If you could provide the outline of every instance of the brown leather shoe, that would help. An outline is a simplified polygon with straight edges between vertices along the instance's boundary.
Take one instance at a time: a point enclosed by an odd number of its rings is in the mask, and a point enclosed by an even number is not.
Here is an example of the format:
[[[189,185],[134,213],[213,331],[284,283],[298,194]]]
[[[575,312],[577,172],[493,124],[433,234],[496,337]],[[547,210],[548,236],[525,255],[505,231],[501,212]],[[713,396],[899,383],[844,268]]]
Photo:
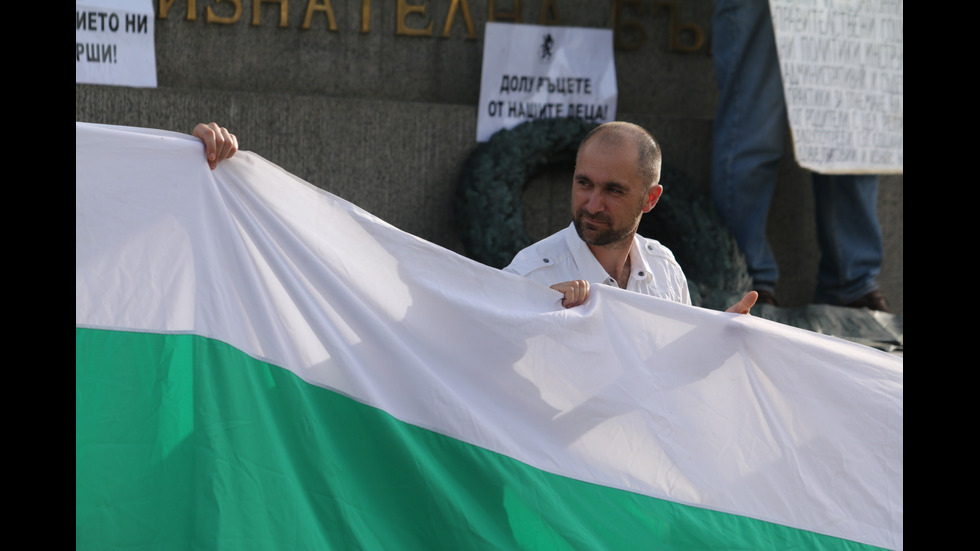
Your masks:
[[[855,308],[867,308],[871,310],[886,312],[891,312],[885,297],[880,291],[876,289],[864,295],[858,299],[844,306]]]

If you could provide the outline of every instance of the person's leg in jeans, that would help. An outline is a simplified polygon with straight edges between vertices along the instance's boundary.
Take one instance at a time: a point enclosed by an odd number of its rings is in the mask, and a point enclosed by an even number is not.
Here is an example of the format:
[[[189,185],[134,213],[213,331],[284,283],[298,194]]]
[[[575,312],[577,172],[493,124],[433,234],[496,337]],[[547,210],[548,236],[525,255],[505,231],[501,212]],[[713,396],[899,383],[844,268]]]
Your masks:
[[[851,305],[857,301],[857,306],[866,306],[873,309],[887,308],[883,298],[868,297],[877,290],[876,276],[880,273],[883,253],[883,240],[876,209],[878,177],[874,175],[829,175],[813,174],[818,243],[821,251],[815,302],[839,305]]]
[[[773,292],[778,278],[778,267],[766,236],[766,222],[788,129],[786,111],[768,0],[717,0],[713,24],[713,52],[720,97],[713,133],[713,159],[712,196],[717,212],[733,234],[743,253],[756,290]]]

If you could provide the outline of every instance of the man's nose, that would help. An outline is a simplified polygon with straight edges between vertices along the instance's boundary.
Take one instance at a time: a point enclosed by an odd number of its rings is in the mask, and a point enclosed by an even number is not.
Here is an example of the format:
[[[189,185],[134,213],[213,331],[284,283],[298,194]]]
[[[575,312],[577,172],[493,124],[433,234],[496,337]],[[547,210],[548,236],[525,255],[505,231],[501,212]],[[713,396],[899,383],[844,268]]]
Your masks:
[[[604,203],[602,199],[602,193],[594,192],[589,195],[589,198],[586,207],[587,211],[591,213],[601,212],[604,208]]]

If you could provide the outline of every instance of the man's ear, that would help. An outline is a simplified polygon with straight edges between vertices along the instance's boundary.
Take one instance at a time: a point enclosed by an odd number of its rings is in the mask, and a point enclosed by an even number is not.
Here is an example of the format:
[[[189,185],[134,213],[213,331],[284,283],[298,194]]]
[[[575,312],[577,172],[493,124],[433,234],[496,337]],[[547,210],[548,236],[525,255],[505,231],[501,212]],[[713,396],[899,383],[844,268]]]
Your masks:
[[[646,213],[653,209],[662,194],[663,189],[660,184],[656,184],[649,189],[643,205],[642,212]]]

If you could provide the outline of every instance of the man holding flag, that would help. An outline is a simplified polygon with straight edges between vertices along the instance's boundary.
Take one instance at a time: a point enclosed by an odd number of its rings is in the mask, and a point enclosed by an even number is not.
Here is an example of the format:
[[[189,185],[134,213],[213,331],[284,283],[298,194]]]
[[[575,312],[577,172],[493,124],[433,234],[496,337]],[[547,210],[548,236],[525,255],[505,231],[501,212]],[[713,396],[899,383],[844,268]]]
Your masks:
[[[685,275],[669,250],[658,242],[636,234],[641,216],[655,206],[664,188],[659,184],[662,153],[659,144],[652,134],[638,125],[624,122],[611,122],[596,127],[583,139],[578,151],[572,190],[572,224],[567,228],[519,252],[505,271],[521,275],[563,293],[563,305],[568,308],[583,304],[590,295],[590,283],[601,283],[686,304],[691,303]],[[237,137],[214,122],[197,124],[192,134],[203,141],[208,162],[212,170],[223,160],[231,157],[239,150]],[[748,314],[758,295],[752,290],[726,312]]]

